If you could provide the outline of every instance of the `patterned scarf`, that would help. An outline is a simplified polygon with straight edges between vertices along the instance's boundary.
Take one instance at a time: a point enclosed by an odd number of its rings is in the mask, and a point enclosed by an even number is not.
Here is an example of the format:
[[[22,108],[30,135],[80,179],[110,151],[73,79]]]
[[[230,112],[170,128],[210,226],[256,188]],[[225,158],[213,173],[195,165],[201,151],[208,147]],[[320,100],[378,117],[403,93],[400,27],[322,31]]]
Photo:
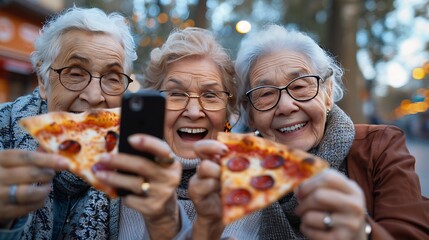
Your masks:
[[[105,194],[92,188],[80,178],[67,171],[64,171],[57,174],[53,181],[53,188],[46,201],[44,207],[30,214],[32,222],[25,227],[23,239],[52,239],[54,226],[54,218],[53,207],[54,197],[61,195],[64,196],[82,196],[75,204],[70,211],[69,216],[69,225],[63,229],[63,232],[59,235],[61,239],[116,239],[118,232],[119,200],[115,200],[111,201]],[[35,151],[38,146],[36,141],[19,127],[18,122],[21,118],[41,114],[47,112],[47,104],[41,98],[37,88],[32,94],[20,98],[13,103],[9,103],[0,105],[0,129],[2,145],[0,148],[9,149],[15,148]],[[60,209],[63,211],[67,209]]]
[[[331,164],[331,168],[335,169],[347,175],[345,159],[353,143],[355,132],[352,120],[337,106],[335,104],[328,117],[324,136],[320,144],[315,148],[308,151],[326,160]],[[299,230],[300,221],[299,217],[295,215],[294,211],[298,204],[297,200],[293,193],[290,193],[266,209],[262,211],[262,223],[260,231],[260,239],[288,239],[292,240],[299,239],[307,239]]]
[[[200,164],[201,160],[199,159],[187,159],[176,156],[176,160],[180,161],[182,165],[182,179],[180,184],[176,191],[178,196],[178,199],[182,204],[190,220],[191,220],[192,222],[196,215],[196,212],[193,204],[189,197],[188,190],[189,181],[192,176],[196,173],[196,167]]]

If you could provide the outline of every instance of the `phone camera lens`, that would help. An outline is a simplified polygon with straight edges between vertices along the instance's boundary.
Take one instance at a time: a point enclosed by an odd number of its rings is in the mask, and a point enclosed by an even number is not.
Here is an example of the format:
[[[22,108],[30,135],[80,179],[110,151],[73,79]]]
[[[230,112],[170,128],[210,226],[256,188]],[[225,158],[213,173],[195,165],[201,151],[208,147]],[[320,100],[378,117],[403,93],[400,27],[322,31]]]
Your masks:
[[[137,97],[132,97],[129,102],[129,105],[131,110],[136,112],[142,110],[143,106],[143,98]]]

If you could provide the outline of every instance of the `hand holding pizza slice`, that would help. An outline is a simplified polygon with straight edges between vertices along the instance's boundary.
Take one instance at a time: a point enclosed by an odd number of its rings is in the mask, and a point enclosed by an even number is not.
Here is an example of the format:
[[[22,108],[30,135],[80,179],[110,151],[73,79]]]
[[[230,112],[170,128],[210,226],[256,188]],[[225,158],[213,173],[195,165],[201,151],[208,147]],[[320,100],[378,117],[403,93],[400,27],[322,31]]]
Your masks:
[[[100,158],[103,153],[116,153],[118,150],[117,144],[119,135],[120,113],[119,107],[114,109],[94,109],[78,114],[66,112],[52,112],[45,114],[25,118],[20,120],[20,126],[34,137],[45,151],[52,153],[56,153],[69,159],[70,167],[70,171],[85,180],[95,188],[104,192],[114,199],[117,195],[116,190],[113,188],[103,184],[95,177],[94,170],[103,166],[97,164]]]
[[[252,212],[259,210],[268,206],[290,192],[303,181],[310,178],[329,166],[327,162],[318,157],[301,150],[293,148],[265,139],[247,134],[225,133],[220,132],[217,137],[219,141],[227,145],[229,149],[228,153],[220,158],[221,172],[221,194],[223,210],[223,222],[225,225],[242,217]]]

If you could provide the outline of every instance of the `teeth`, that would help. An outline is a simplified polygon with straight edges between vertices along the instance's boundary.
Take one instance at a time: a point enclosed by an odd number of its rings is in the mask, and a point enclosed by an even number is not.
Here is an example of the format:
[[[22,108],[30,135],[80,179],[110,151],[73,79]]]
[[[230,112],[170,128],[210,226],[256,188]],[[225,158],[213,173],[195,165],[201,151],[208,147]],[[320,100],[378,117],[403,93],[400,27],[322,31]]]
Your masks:
[[[202,128],[183,128],[179,129],[180,132],[184,132],[190,134],[194,134],[206,132],[206,129]]]
[[[302,123],[292,126],[279,129],[279,131],[283,132],[281,133],[287,132],[287,133],[295,131],[300,129],[306,125],[306,123]]]

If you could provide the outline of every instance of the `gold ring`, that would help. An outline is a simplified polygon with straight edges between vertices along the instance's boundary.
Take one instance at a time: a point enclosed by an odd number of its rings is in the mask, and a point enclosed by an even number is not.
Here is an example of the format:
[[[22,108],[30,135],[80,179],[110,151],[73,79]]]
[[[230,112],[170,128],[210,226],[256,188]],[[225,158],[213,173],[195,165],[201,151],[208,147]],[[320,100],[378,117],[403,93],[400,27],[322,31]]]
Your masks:
[[[147,182],[144,178],[143,181],[141,185],[141,194],[143,197],[147,197],[149,194],[150,184],[151,183]]]
[[[326,213],[325,217],[323,218],[323,222],[325,229],[326,230],[328,231],[332,229],[333,227],[333,221],[332,217],[330,213]]]
[[[9,185],[8,198],[8,202],[11,204],[15,204],[17,203],[17,199],[16,195],[17,191],[17,185],[15,184],[10,186]]]
[[[172,164],[174,161],[175,154],[172,152],[170,152],[168,157],[163,157],[157,156],[154,158],[155,162],[156,162],[160,164]]]

